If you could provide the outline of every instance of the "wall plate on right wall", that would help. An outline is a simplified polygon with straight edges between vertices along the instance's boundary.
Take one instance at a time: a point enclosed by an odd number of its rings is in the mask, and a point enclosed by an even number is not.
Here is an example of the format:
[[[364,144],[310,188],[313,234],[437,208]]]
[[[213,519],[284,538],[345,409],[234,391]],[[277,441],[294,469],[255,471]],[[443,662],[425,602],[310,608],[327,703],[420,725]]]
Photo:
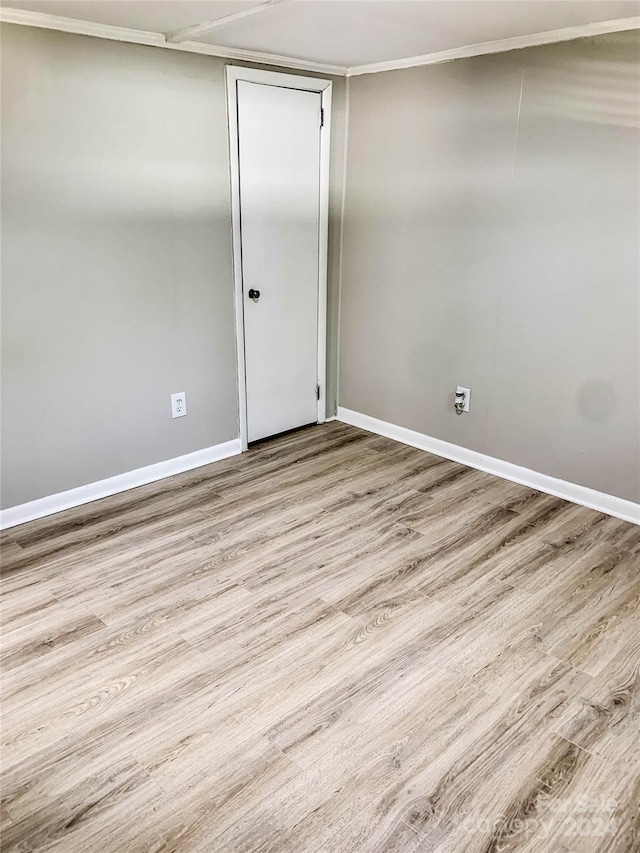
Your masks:
[[[470,410],[470,396],[471,390],[462,386],[456,386],[456,394],[464,393],[464,402],[463,413],[468,413]]]

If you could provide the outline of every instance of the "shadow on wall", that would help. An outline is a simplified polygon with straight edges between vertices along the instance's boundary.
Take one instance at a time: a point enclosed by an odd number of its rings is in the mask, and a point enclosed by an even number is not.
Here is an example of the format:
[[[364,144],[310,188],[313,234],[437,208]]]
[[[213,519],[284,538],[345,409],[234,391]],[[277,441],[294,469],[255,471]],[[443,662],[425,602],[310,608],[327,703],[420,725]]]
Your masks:
[[[547,48],[549,55],[558,54],[550,61],[537,63],[538,85],[533,104],[537,101],[547,115],[554,115],[570,121],[593,123],[618,127],[638,128],[640,124],[640,73],[639,69],[640,51],[635,40],[630,40],[627,32],[580,41],[581,56],[568,55],[554,46]],[[598,56],[600,38],[606,38],[612,55],[604,60]]]

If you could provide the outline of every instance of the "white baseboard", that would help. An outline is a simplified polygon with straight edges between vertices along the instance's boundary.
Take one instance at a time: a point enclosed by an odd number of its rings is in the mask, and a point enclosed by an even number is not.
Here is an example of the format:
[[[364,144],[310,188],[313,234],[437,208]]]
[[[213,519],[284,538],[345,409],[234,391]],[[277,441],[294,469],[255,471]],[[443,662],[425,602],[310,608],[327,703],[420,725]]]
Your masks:
[[[326,420],[337,420],[460,463],[636,524],[640,524],[640,504],[559,479],[402,427],[339,406],[337,415]],[[236,455],[241,452],[240,439],[230,441],[49,496],[0,511],[0,529],[5,529],[153,482]]]
[[[233,456],[241,452],[240,439],[233,440],[114,476],[0,511],[0,529],[6,529],[36,519],[122,492]]]
[[[538,490],[566,500],[636,524],[640,524],[640,504],[546,475],[457,445],[338,406],[337,420],[471,467]]]

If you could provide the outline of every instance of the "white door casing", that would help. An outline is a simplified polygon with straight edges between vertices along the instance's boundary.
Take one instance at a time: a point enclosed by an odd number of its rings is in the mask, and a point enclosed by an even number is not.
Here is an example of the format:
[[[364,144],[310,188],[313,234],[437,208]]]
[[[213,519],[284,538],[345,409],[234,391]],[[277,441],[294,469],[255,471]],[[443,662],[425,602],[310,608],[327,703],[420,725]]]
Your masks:
[[[325,421],[326,355],[326,298],[330,111],[331,81],[227,66],[227,84],[229,117],[240,429],[241,444],[244,450],[249,442],[308,423]],[[257,300],[248,298],[250,289],[261,293]]]

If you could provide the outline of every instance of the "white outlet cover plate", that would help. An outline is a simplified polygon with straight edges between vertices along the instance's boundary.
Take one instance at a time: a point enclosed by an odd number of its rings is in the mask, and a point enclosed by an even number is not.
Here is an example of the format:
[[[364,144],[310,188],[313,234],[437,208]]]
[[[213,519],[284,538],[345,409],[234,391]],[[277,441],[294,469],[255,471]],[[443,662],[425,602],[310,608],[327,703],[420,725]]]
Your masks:
[[[471,390],[462,386],[457,386],[456,391],[458,393],[465,393],[465,402],[463,412],[470,412],[470,398]]]
[[[186,396],[185,392],[178,392],[171,395],[171,400],[172,418],[176,418],[186,416],[187,412]]]

